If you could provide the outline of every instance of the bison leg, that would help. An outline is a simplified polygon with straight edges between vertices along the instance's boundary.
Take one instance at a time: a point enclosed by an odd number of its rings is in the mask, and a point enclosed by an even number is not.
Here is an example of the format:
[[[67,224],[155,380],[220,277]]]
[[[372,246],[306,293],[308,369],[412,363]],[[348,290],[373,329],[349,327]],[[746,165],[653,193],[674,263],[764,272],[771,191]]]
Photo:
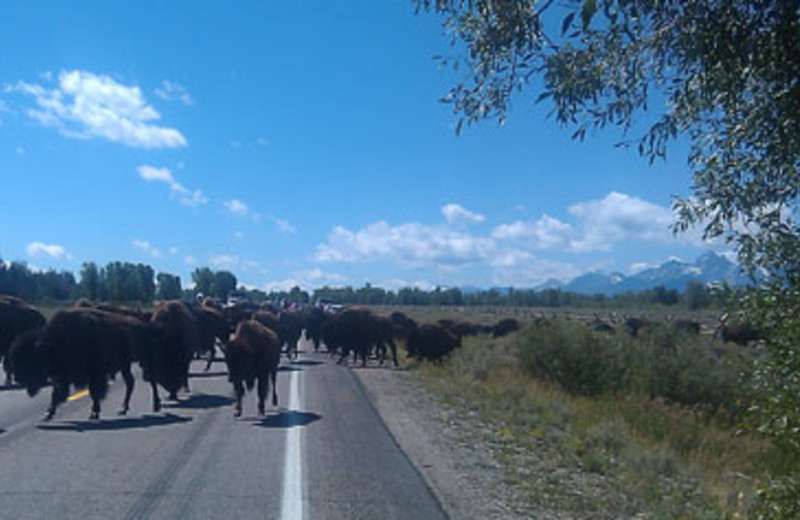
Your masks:
[[[396,344],[392,341],[390,340],[388,344],[389,344],[389,348],[391,352],[393,362],[395,367],[399,366],[398,365]]]
[[[204,372],[208,372],[210,369],[214,360],[215,352],[215,348],[216,347],[212,346],[211,350],[210,350],[207,363],[204,369]]]
[[[161,403],[157,386],[157,384],[155,381],[151,381],[152,399],[152,406],[153,412],[159,412],[161,408]]]
[[[93,420],[99,419],[101,410],[100,403],[105,396],[107,391],[107,383],[105,378],[101,378],[101,381],[90,381],[89,386],[89,393],[92,400],[92,407],[90,417]]]
[[[52,419],[55,414],[56,408],[67,399],[69,392],[69,385],[59,384],[54,383],[51,395],[51,402],[44,420],[48,421]]]
[[[125,396],[123,402],[122,408],[118,412],[119,415],[126,415],[129,409],[129,404],[132,393],[134,388],[135,382],[134,378],[129,368],[127,368],[122,371],[122,375],[125,385],[126,389]]]
[[[269,376],[271,380],[272,386],[272,402],[273,406],[278,406],[277,388],[277,384],[276,380],[277,376],[277,367],[276,369],[271,370]]]
[[[234,416],[239,418],[242,414],[242,403],[244,391],[243,381],[238,380],[233,382],[234,389],[235,393],[235,409]]]
[[[261,417],[265,414],[265,399],[268,391],[269,381],[269,375],[260,375],[257,380],[258,406],[258,412]]]

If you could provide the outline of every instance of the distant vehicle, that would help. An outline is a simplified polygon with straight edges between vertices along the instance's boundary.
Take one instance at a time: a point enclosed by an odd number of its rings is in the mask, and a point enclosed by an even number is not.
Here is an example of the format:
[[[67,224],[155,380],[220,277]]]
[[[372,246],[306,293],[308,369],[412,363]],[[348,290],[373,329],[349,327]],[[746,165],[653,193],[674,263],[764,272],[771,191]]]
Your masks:
[[[227,305],[230,306],[235,305],[239,303],[245,302],[249,300],[246,292],[237,290],[235,291],[231,291],[228,296],[227,301]]]

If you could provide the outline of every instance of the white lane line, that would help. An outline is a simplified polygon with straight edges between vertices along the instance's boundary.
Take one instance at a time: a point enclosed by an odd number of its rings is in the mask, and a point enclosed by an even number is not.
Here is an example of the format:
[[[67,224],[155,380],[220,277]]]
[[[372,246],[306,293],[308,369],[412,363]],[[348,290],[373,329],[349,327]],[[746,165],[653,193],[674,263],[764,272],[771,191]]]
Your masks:
[[[304,502],[302,480],[303,476],[302,469],[301,437],[303,428],[296,424],[294,415],[302,409],[299,394],[299,376],[297,371],[289,371],[290,382],[288,411],[289,417],[285,449],[285,456],[283,488],[280,519],[285,520],[302,520],[304,516]]]

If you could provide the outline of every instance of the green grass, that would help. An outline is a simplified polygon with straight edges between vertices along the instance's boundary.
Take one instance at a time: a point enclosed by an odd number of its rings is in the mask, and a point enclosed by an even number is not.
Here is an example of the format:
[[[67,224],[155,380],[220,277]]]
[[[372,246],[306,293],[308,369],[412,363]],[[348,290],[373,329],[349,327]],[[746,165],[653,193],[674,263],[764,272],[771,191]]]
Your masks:
[[[520,360],[532,333],[530,329],[495,341],[485,336],[469,339],[444,365],[416,364],[416,375],[424,386],[441,397],[444,404],[475,415],[488,427],[481,429],[498,448],[497,453],[506,470],[506,481],[520,491],[527,501],[567,516],[583,518],[747,518],[753,505],[755,484],[765,469],[776,463],[774,449],[762,439],[738,435],[728,407],[701,402],[688,406],[664,395],[652,397],[627,379],[624,385],[617,384],[591,392],[568,392],[557,380],[533,377]],[[688,383],[686,395],[710,395]],[[676,374],[692,368],[681,361],[671,373]],[[603,360],[608,353],[602,348],[595,350]],[[701,370],[708,370],[709,364],[697,363]],[[722,363],[720,371],[731,368]],[[709,386],[718,380],[709,377]]]

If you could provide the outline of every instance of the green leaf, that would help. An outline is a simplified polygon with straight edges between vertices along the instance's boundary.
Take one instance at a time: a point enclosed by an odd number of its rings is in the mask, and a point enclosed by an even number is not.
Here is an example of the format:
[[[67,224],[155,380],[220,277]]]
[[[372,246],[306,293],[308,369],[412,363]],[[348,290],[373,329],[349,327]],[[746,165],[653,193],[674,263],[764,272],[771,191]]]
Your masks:
[[[587,30],[592,18],[597,10],[596,0],[584,0],[581,10],[581,15],[582,27],[585,32]]]

